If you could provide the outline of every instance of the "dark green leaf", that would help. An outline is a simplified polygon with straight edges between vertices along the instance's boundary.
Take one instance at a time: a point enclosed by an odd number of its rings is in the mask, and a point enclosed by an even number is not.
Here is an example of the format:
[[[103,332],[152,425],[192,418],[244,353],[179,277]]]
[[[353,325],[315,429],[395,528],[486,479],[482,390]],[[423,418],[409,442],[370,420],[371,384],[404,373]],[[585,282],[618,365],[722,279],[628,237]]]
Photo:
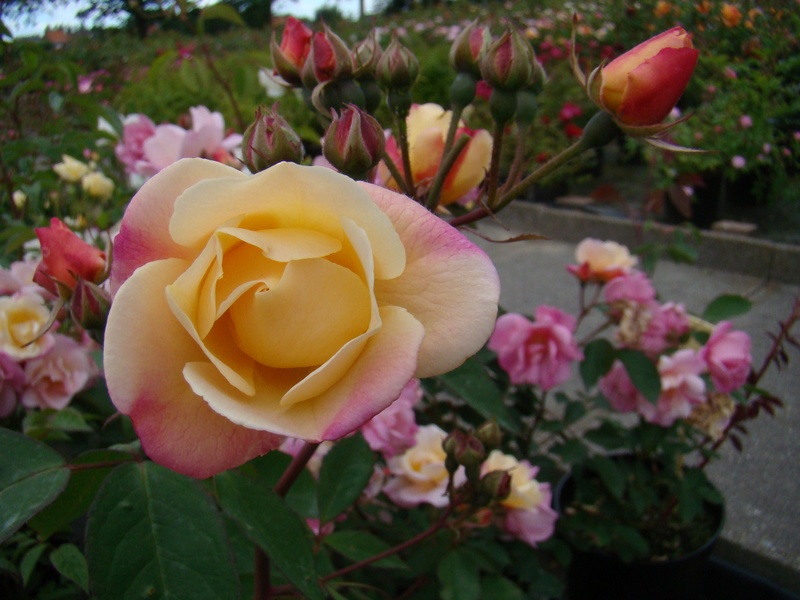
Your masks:
[[[109,474],[96,497],[89,514],[87,529],[86,553],[93,593],[100,600],[166,599],[171,598],[233,600],[239,598],[239,583],[221,516],[197,482],[150,462],[120,465]]]
[[[609,450],[613,450],[625,447],[627,443],[628,437],[625,429],[618,424],[607,421],[604,421],[600,426],[585,433],[584,439]]]
[[[255,485],[246,476],[236,472],[226,472],[214,477],[222,509],[242,525],[249,537],[262,547],[275,565],[300,592],[313,600],[323,598],[322,590],[318,584],[313,552],[313,538],[310,530],[299,516],[287,507],[283,500],[275,493]]]
[[[661,380],[656,365],[643,353],[638,351],[627,349],[623,349],[618,351],[617,355],[623,364],[632,382],[639,392],[643,394],[648,401],[655,403],[658,399],[661,393]]]
[[[20,571],[24,585],[27,585],[39,559],[47,547],[45,544],[37,544],[25,553],[20,564]]]
[[[85,453],[73,461],[73,465],[83,465],[111,463],[99,468],[89,468],[76,470],[72,472],[69,482],[64,490],[53,503],[45,508],[30,520],[29,524],[39,535],[43,539],[47,539],[56,532],[67,526],[86,512],[105,478],[110,472],[114,464],[133,460],[129,453],[111,450],[97,450]]]
[[[61,575],[77,584],[83,590],[88,593],[89,589],[89,585],[88,566],[85,558],[79,549],[74,544],[65,544],[54,550],[50,555],[50,559],[52,564]]]
[[[504,577],[496,575],[485,577],[481,582],[481,592],[483,598],[489,598],[493,600],[523,600],[525,596],[521,589]]]
[[[475,562],[473,556],[462,548],[458,548],[446,554],[437,567],[437,576],[441,586],[440,593],[441,600],[478,600],[481,596],[480,576],[478,566]]]
[[[324,538],[324,543],[337,552],[356,562],[375,556],[389,549],[390,545],[366,531],[354,530],[345,530],[332,533]],[[373,563],[375,567],[398,569],[408,569],[408,567],[396,554]]]
[[[69,469],[65,466],[63,457],[46,445],[6,429],[0,429],[0,447],[3,451],[0,467],[0,542],[4,541],[33,516],[53,501],[65,487],[69,478]]]
[[[23,422],[23,433],[35,439],[47,439],[52,432],[91,432],[92,428],[87,423],[82,413],[74,408],[67,407],[61,410],[47,409],[28,413]]]
[[[616,357],[616,352],[610,341],[601,337],[590,342],[584,349],[584,358],[580,365],[580,373],[585,386],[588,389],[593,387],[599,380],[603,376],[610,370]]]
[[[579,462],[585,458],[588,452],[584,443],[577,439],[571,439],[552,447],[552,452],[562,458],[562,460],[568,463],[572,463]]]
[[[518,415],[507,407],[503,401],[503,394],[494,383],[483,365],[473,356],[457,369],[446,374],[439,376],[438,379],[459,396],[470,406],[486,419],[496,418],[500,425],[513,433],[521,433],[521,421]]]
[[[361,435],[355,435],[338,441],[325,456],[320,470],[318,492],[319,519],[324,523],[331,520],[356,501],[372,476],[375,459],[373,452]]]
[[[254,485],[258,485],[267,490],[271,490],[275,485],[292,460],[291,456],[278,451],[273,451],[250,461],[236,470],[250,479]],[[308,469],[304,469],[287,493],[285,501],[299,515],[306,518],[318,518],[317,497],[317,482]]]
[[[715,299],[707,306],[702,315],[703,319],[712,323],[716,323],[720,321],[728,319],[747,313],[752,308],[752,303],[747,299],[738,295],[721,295]]]
[[[615,461],[606,457],[600,456],[595,456],[590,459],[587,464],[591,469],[597,473],[604,485],[615,498],[621,499],[624,489],[625,480],[622,472]]]

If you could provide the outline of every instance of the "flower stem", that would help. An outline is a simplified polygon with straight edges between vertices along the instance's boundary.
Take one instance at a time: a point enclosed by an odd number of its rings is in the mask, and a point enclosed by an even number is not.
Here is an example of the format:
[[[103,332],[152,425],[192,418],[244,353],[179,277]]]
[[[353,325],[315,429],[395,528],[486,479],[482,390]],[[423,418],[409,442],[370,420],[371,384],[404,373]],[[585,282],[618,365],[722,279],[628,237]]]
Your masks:
[[[439,198],[442,187],[447,176],[449,174],[458,158],[471,139],[471,136],[463,135],[452,147],[450,151],[445,154],[431,186],[426,202],[426,207],[430,210],[434,210],[439,202]]]
[[[384,152],[383,161],[390,173],[392,177],[404,194],[410,196],[411,194],[411,190],[407,188],[405,177],[389,154],[388,152]]]
[[[490,166],[488,177],[487,198],[487,204],[492,210],[496,212],[496,205],[499,183],[499,176],[501,152],[503,139],[506,127],[506,122],[497,121],[495,124],[493,135],[492,150]]]
[[[408,194],[413,196],[415,191],[415,187],[413,179],[413,174],[411,168],[409,143],[408,136],[407,123],[405,118],[399,117],[396,119],[398,132],[398,138],[402,159],[405,178],[405,186]]]

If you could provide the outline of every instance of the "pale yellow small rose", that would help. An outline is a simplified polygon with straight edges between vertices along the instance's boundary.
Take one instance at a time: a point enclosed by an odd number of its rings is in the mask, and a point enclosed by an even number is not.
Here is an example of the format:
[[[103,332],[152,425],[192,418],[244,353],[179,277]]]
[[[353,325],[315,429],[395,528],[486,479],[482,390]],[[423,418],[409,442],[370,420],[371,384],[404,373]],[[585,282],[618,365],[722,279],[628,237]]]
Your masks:
[[[13,358],[19,360],[29,359],[40,355],[48,349],[52,343],[52,339],[47,335],[37,338],[45,328],[50,318],[50,314],[47,308],[35,297],[22,295],[18,297],[0,297],[0,351]]]
[[[85,175],[82,179],[82,186],[85,191],[92,196],[102,200],[108,199],[115,189],[115,185],[113,181],[102,173],[97,171],[93,171]]]
[[[482,465],[482,473],[486,474],[493,471],[503,471],[508,472],[511,478],[511,491],[508,497],[499,503],[506,508],[527,510],[539,506],[543,500],[543,496],[539,484],[532,476],[530,467],[519,462],[515,457],[503,453],[498,450],[493,450]]]
[[[27,197],[25,193],[20,190],[15,190],[12,195],[12,200],[17,209],[22,209],[27,201]]]
[[[86,164],[68,155],[62,155],[62,162],[54,165],[53,169],[59,176],[63,180],[67,182],[74,183],[81,181],[82,178],[89,173],[90,169]]]
[[[636,266],[637,258],[631,255],[627,247],[613,241],[603,241],[591,238],[587,238],[578,244],[575,255],[578,266],[573,265],[568,268],[583,281],[592,280],[607,281],[628,272]]]

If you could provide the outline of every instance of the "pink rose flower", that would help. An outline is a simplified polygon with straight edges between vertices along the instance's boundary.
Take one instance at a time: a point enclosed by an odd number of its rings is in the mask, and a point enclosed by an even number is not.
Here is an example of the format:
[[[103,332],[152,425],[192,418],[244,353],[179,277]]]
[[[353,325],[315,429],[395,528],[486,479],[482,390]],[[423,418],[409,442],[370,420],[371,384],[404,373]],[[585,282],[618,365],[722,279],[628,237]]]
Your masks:
[[[509,374],[511,382],[518,385],[526,383],[539,386],[546,391],[569,379],[572,362],[582,358],[582,354],[573,335],[575,324],[573,317],[553,307],[541,306],[536,309],[534,322],[519,314],[509,313],[499,317],[487,347],[497,353],[500,366]]]
[[[619,302],[632,302],[642,304],[646,304],[654,300],[656,296],[656,291],[646,274],[639,271],[633,271],[612,279],[604,286],[603,291],[604,297],[607,303],[612,304]]]
[[[731,331],[733,325],[726,320],[717,324],[701,352],[716,390],[722,392],[730,392],[742,386],[746,381],[749,374],[752,360],[750,336],[741,331]]]
[[[634,412],[642,402],[647,402],[647,399],[639,392],[630,379],[624,366],[620,361],[616,361],[609,372],[599,380],[598,386],[602,394],[609,402],[614,409],[620,412]]]
[[[90,353],[90,347],[61,334],[55,334],[53,347],[46,354],[27,361],[24,368],[26,382],[21,397],[21,403],[27,408],[48,408],[60,410],[67,406],[74,395],[89,386],[99,374],[99,370]]]
[[[655,405],[649,402],[639,402],[638,408],[644,419],[651,423],[663,426],[671,426],[677,419],[688,417],[694,406],[702,404],[706,401],[706,392],[705,383],[701,376],[705,369],[705,363],[700,354],[690,349],[683,349],[670,356],[663,355],[659,358],[658,369],[661,379],[662,392]]]
[[[646,353],[652,358],[669,348],[673,348],[679,345],[681,338],[689,332],[690,326],[688,316],[682,304],[667,303],[653,308],[650,320],[640,340],[639,349]]]
[[[0,418],[6,417],[14,411],[25,382],[25,374],[20,364],[4,353],[0,353]]]
[[[367,183],[360,184],[328,169],[281,163],[252,176],[211,160],[184,159],[157,174],[143,186],[129,204],[116,239],[110,287],[114,297],[105,334],[104,364],[110,396],[117,409],[130,416],[148,456],[168,468],[202,479],[276,448],[284,435],[309,441],[336,440],[353,432],[396,400],[411,377],[426,377],[452,370],[483,346],[494,325],[499,295],[497,272],[488,256],[459,232],[407,197]]]
[[[126,117],[124,122],[122,139],[115,149],[116,156],[125,167],[127,174],[143,174],[145,160],[144,143],[156,133],[156,126],[147,116],[140,114],[131,114]]]
[[[398,399],[362,426],[361,432],[372,450],[380,452],[385,458],[390,458],[405,451],[414,444],[418,428],[415,417],[414,406],[421,400],[423,393],[419,379],[412,379],[404,387]]]

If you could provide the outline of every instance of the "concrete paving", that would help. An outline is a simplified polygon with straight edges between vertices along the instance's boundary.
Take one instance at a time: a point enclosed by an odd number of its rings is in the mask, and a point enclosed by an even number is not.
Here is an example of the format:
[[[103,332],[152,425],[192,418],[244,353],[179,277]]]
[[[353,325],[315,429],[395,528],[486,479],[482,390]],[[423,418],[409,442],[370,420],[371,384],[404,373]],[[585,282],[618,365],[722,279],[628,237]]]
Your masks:
[[[786,403],[773,419],[767,414],[750,423],[742,454],[727,444],[721,459],[710,466],[709,475],[726,496],[727,519],[717,554],[800,595],[800,520],[796,506],[800,490],[798,459],[800,451],[800,351],[791,348],[789,367],[780,372],[773,369],[763,384]],[[728,293],[746,296],[754,303],[751,312],[733,320],[736,327],[752,335],[754,360],[760,363],[771,345],[765,331],[777,331],[777,321],[786,317],[800,293],[800,278],[791,281],[800,268],[800,254],[795,246],[782,247],[731,236],[710,236],[700,241],[700,256],[696,265],[676,264],[663,259],[655,270],[654,283],[663,299],[683,302],[689,312],[700,313],[715,296]],[[573,312],[577,309],[578,287],[564,267],[574,262],[574,244],[585,236],[612,239],[631,245],[642,238],[642,229],[637,223],[611,222],[580,212],[545,208],[521,202],[513,205],[498,216],[501,223],[482,222],[479,230],[496,240],[521,232],[545,234],[550,239],[498,244],[474,238],[492,257],[502,280],[501,304],[505,309],[530,314],[538,304],[551,304]],[[704,246],[717,257],[726,257],[719,267],[702,255]],[[769,268],[752,264],[768,255]],[[776,275],[776,265],[780,267],[780,280]]]

